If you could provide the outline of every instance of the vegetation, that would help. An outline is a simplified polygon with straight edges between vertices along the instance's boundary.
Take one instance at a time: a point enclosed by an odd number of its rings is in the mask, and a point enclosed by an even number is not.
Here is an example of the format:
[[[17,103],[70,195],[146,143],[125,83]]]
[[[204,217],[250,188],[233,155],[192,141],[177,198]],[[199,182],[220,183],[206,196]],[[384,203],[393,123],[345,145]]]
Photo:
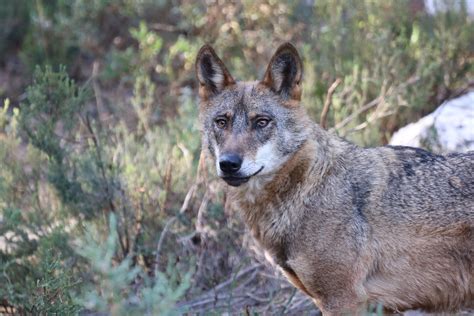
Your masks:
[[[237,215],[224,208],[226,197],[222,186],[201,154],[197,117],[197,101],[193,62],[197,51],[204,42],[212,43],[236,79],[255,80],[261,78],[273,50],[283,41],[292,41],[301,51],[305,67],[304,104],[317,122],[324,107],[329,109],[325,122],[329,128],[361,145],[385,144],[396,129],[432,111],[440,102],[464,90],[474,79],[474,23],[462,1],[446,1],[447,9],[430,16],[423,7],[423,1],[267,1],[224,2],[103,0],[20,0],[3,2],[0,12],[0,172],[0,313],[45,314],[175,315],[185,313],[288,314],[315,313],[313,305],[266,264]]]

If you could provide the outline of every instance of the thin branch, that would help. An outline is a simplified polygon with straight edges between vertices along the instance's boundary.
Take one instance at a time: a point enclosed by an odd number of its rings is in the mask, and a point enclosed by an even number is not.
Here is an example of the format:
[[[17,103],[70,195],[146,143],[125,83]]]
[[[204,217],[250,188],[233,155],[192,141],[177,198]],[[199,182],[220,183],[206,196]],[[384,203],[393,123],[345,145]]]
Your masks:
[[[108,183],[105,169],[100,147],[99,141],[93,129],[88,114],[85,119],[81,117],[85,126],[88,130],[91,136],[97,156],[97,160],[98,166],[100,170],[104,189],[105,193],[111,212],[116,213],[116,208],[113,201],[113,193],[110,188]],[[128,253],[128,249],[124,243],[120,231],[117,226],[117,232],[119,236],[119,241],[123,255],[126,257]]]
[[[348,134],[359,131],[365,128],[371,123],[376,120],[392,115],[396,113],[395,111],[387,111],[389,112],[384,112],[369,119],[353,128],[349,130],[348,130],[346,134]]]
[[[263,267],[263,264],[255,264],[243,270],[242,270],[236,275],[221,283],[216,286],[208,291],[204,293],[197,298],[189,302],[184,302],[178,305],[183,306],[188,306],[188,307],[202,304],[202,302],[212,302],[220,295],[216,293],[223,291],[223,289],[239,280],[250,273],[255,271]],[[250,279],[254,280],[255,278],[253,274]]]
[[[363,106],[347,117],[330,130],[339,130],[343,128],[355,119],[361,114],[369,110],[374,107],[379,105],[379,103],[383,101],[386,97],[397,93],[408,86],[413,84],[419,81],[421,79],[417,76],[413,76],[406,81],[398,85],[399,86],[389,88],[387,92],[385,92],[385,85],[383,85],[381,93],[379,96]]]
[[[206,210],[210,199],[208,190],[207,189],[203,198],[200,206],[198,210],[198,213],[196,219],[196,223],[195,227],[196,231],[201,233],[202,232],[204,231],[204,217],[203,215],[205,211]]]
[[[327,117],[331,103],[333,94],[338,86],[342,81],[342,79],[341,78],[337,78],[331,85],[328,90],[324,104],[320,119],[320,126],[325,129],[327,128]]]
[[[288,299],[288,300],[284,306],[283,305],[283,309],[280,314],[280,315],[284,315],[286,310],[287,310],[291,303],[293,299],[294,298],[297,291],[296,288],[294,288],[292,293]]]
[[[157,271],[160,258],[161,250],[165,235],[171,226],[177,218],[178,217],[174,216],[170,218],[165,225],[160,235],[160,237],[156,248],[155,259],[155,271]]]
[[[134,220],[135,218],[135,236],[132,242],[132,244],[130,248],[134,254],[138,254],[138,244],[140,239],[142,235],[142,225],[143,221],[144,205],[144,194],[145,194],[144,190],[140,190],[140,200],[139,207],[136,208],[135,215]],[[136,260],[136,256],[134,256],[134,260]]]
[[[266,303],[270,302],[272,298],[270,297],[268,297],[262,298],[258,296],[253,293],[249,292],[247,292],[246,295],[250,298],[260,303]]]
[[[161,23],[154,23],[148,26],[153,30],[160,32],[181,33],[179,34],[187,35],[188,33],[188,31],[183,29],[181,29],[173,25]]]
[[[97,119],[99,131],[100,134],[102,128],[101,124],[100,115],[100,109],[104,109],[102,94],[98,80],[99,67],[99,63],[98,61],[94,61],[93,65],[92,76],[91,81],[92,79],[92,84],[96,101],[95,103],[94,103],[97,114]]]
[[[339,130],[346,126],[347,125],[361,114],[365,112],[375,106],[378,105],[382,98],[381,96],[380,96],[366,104],[350,115],[348,116],[334,127],[335,130]]]
[[[179,215],[184,213],[188,210],[190,202],[194,196],[195,192],[199,186],[203,182],[202,179],[207,180],[207,177],[201,175],[205,172],[204,166],[204,162],[205,156],[201,151],[200,159],[198,165],[198,169],[194,183],[191,186],[186,195],[183,203],[178,213]],[[155,256],[155,271],[157,270],[160,258],[161,250],[163,244],[164,238],[170,228],[177,218],[177,214],[168,220],[163,229],[160,235],[156,249]],[[207,207],[207,200],[206,203],[203,199],[200,209],[203,207],[203,203]],[[208,195],[206,190],[205,197]]]
[[[198,186],[196,182],[195,181],[187,193],[185,197],[185,199],[180,209],[179,214],[185,213],[187,209],[188,211],[189,205],[189,204]]]

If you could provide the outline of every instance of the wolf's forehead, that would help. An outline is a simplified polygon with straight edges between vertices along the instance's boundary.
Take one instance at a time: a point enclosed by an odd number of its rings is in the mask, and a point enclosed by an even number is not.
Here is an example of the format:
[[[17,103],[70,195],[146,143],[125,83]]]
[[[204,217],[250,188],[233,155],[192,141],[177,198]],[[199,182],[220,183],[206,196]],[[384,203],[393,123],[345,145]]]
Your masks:
[[[247,113],[251,111],[258,111],[263,109],[267,103],[265,94],[259,88],[257,82],[239,82],[231,89],[223,91],[214,101],[215,110],[218,112],[228,111],[234,114],[239,114]]]

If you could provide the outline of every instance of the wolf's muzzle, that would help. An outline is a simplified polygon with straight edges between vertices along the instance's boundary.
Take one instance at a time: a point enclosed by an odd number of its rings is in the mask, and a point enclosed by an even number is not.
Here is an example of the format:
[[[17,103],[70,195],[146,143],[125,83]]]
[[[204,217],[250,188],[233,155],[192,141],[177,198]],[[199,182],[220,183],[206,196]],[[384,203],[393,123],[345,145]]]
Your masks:
[[[241,167],[242,163],[242,158],[239,156],[235,154],[225,154],[220,157],[219,166],[222,171],[226,174],[233,174],[239,171]]]
[[[248,182],[248,181],[251,177],[255,176],[261,172],[264,168],[264,166],[262,166],[259,170],[249,176],[224,176],[223,179],[226,183],[232,186],[236,186],[235,187],[239,186],[244,183]]]

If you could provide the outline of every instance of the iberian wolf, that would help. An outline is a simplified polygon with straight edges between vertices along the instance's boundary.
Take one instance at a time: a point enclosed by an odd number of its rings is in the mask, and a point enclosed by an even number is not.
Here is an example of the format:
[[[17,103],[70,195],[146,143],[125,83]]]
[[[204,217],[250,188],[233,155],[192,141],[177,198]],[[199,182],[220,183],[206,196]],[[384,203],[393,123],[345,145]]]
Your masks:
[[[200,118],[203,146],[214,160],[217,173],[229,186],[229,198],[234,208],[239,211],[253,235],[292,284],[311,297],[325,315],[363,312],[368,303],[382,303],[386,309],[396,311],[418,308],[429,311],[455,311],[461,308],[474,308],[474,153],[438,155],[417,148],[388,146],[373,148],[362,148],[346,141],[312,122],[301,104],[302,62],[295,48],[287,43],[280,46],[272,58],[261,81],[249,82],[236,81],[210,46],[204,45],[197,55],[196,66],[200,99]]]

